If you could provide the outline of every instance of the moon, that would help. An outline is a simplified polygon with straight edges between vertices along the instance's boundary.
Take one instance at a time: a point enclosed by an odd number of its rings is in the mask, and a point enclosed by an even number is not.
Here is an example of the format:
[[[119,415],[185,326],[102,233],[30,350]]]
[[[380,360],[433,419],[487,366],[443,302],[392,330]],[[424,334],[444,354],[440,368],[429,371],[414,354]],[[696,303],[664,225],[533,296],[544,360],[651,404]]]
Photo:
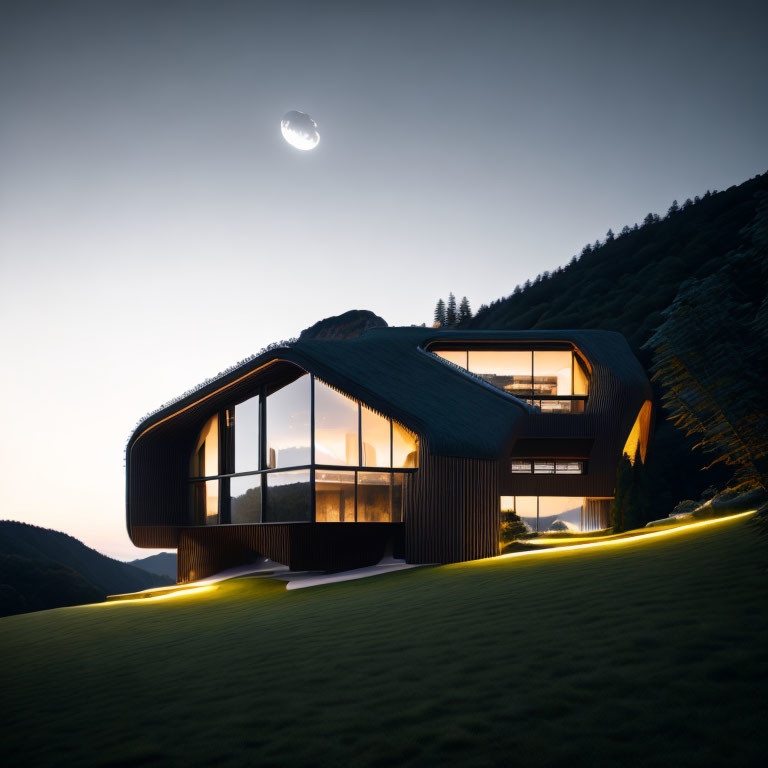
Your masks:
[[[317,125],[309,114],[293,110],[286,113],[283,117],[281,123],[281,131],[284,138],[290,145],[297,149],[304,151],[308,151],[314,149],[318,144],[320,139],[320,135],[317,129]]]

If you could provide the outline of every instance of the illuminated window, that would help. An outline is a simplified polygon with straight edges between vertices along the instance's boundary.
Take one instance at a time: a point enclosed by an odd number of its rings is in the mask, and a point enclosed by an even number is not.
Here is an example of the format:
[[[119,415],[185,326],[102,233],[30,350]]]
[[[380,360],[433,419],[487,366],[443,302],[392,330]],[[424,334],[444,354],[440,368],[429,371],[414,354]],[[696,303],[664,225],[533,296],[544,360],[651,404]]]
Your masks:
[[[533,532],[537,531],[537,496],[514,496],[514,508],[513,510],[525,525],[528,530]]]
[[[340,472],[317,470],[315,478],[315,518],[317,522],[355,522],[355,472],[344,471]]]
[[[515,474],[530,474],[532,471],[532,465],[531,461],[524,461],[512,460],[511,465],[511,472]]]
[[[538,528],[539,532],[552,531],[563,531],[580,532],[582,528],[582,512],[584,504],[584,499],[578,497],[540,496],[538,507]]]
[[[260,469],[259,458],[260,449],[259,444],[260,398],[255,396],[235,406],[234,412],[235,416],[234,422],[235,432],[235,472],[246,472]]]
[[[362,465],[369,467],[391,467],[391,433],[390,420],[380,415],[363,405],[361,409],[362,443]]]
[[[533,354],[533,382],[534,396],[570,396],[572,392],[572,361],[573,355],[572,351],[535,350]]]
[[[573,394],[576,395],[586,396],[588,394],[589,382],[585,366],[578,354],[574,353],[573,358]]]
[[[207,525],[219,523],[219,480],[209,480],[207,481],[194,483],[190,486],[192,495],[191,506],[191,518],[190,523],[193,525]]]
[[[269,395],[266,400],[267,408],[267,460],[269,468],[278,468],[305,465],[309,464],[311,459],[310,390],[311,380],[309,375],[303,375],[299,379]]]
[[[394,473],[392,477],[392,507],[391,522],[399,523],[403,521],[404,515],[403,511],[404,503],[404,486],[405,478],[402,473]]]
[[[200,433],[190,460],[190,477],[204,477],[215,476],[219,474],[219,443],[218,414],[214,414],[206,423]]]
[[[358,472],[358,493],[357,522],[392,522],[391,497],[391,473],[375,472]]]
[[[468,369],[492,385],[513,395],[530,395],[531,391],[532,361],[530,350],[505,350],[501,351],[479,350],[470,350]]]
[[[357,402],[329,387],[319,380],[315,380],[315,463],[322,464],[355,466],[360,465],[358,425],[358,406]]]
[[[231,478],[229,482],[230,486],[230,507],[231,523],[236,524],[261,523],[262,489],[262,475],[257,474]]]
[[[579,461],[556,461],[555,474],[583,474],[583,462]]]
[[[555,474],[555,462],[546,460],[535,460],[533,466],[533,470],[534,474]]]
[[[439,356],[463,368],[467,369],[467,350],[442,350],[434,352]]]
[[[392,440],[393,466],[396,468],[412,468],[418,466],[418,438],[403,426],[394,421],[392,421]]]
[[[433,351],[436,355],[463,367],[465,354],[468,371],[478,376],[490,384],[510,394],[525,400],[539,408],[545,413],[584,413],[584,399],[588,395],[589,381],[586,365],[577,353],[569,349],[523,349],[519,348],[501,349],[471,349],[466,350],[454,349]]]

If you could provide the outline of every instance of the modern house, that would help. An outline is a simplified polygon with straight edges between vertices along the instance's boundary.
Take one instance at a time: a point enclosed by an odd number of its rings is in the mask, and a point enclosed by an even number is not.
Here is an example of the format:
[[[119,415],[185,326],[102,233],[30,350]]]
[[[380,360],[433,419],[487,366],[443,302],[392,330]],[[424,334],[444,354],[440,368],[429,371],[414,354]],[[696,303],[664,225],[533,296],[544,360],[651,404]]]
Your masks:
[[[374,328],[353,339],[301,340],[262,353],[156,412],[139,425],[127,444],[127,529],[138,547],[178,548],[178,581],[194,580],[261,555],[296,569],[342,569],[375,563],[387,552],[415,563],[464,561],[498,554],[501,512],[513,510],[532,531],[591,531],[606,527],[618,462],[623,453],[645,459],[651,428],[651,390],[646,375],[621,334],[603,331],[442,331],[426,328]]]

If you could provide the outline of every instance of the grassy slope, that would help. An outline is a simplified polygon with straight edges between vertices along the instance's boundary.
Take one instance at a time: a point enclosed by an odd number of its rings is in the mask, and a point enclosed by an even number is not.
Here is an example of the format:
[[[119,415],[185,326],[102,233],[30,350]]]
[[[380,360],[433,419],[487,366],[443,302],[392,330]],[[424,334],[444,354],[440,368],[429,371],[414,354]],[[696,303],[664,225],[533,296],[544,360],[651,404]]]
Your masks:
[[[165,600],[61,609],[0,620],[3,754],[13,765],[113,765],[436,766],[445,764],[614,765],[758,765],[765,751],[766,609],[765,545],[743,519],[630,546],[482,562],[405,572],[359,582],[288,592],[275,582],[244,579],[228,582],[208,593]]]

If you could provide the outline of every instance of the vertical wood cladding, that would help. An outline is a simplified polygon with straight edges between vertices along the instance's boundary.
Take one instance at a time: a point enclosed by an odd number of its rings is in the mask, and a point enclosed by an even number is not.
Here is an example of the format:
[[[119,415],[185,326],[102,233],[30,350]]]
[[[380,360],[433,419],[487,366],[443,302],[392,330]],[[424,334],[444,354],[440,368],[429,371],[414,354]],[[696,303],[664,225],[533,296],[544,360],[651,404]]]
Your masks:
[[[472,459],[429,455],[426,444],[422,444],[419,471],[410,478],[406,488],[405,557],[408,562],[419,563],[439,562],[444,563],[457,562],[498,555],[500,508],[498,473],[498,463],[492,460]]]
[[[599,499],[587,498],[585,501],[583,526],[585,531],[590,531],[599,530],[608,527],[609,523],[611,499]]]
[[[178,538],[177,581],[182,583],[207,577],[223,570],[250,562],[259,554],[294,570],[346,570],[378,562],[386,553],[402,557],[403,545],[403,525],[380,523],[344,523],[338,524],[287,523],[281,524],[224,525],[182,528]]]

